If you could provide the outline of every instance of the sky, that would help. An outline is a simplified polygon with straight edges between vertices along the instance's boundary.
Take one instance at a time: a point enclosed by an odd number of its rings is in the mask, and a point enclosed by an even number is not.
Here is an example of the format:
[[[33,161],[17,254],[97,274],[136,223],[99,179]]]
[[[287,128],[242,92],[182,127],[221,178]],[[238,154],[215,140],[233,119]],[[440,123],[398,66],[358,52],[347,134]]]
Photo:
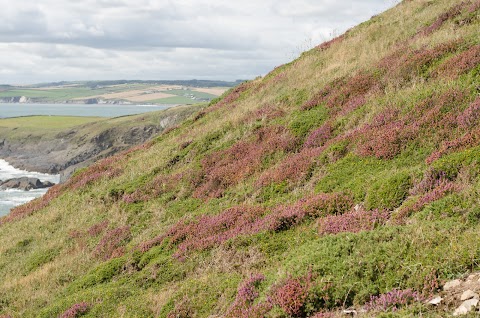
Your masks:
[[[277,66],[292,60],[305,51],[384,11],[395,4],[395,0],[240,0],[68,0],[0,0],[0,84],[24,84],[59,81],[84,80],[131,79],[151,80],[200,79],[225,80],[249,79],[264,75]]]

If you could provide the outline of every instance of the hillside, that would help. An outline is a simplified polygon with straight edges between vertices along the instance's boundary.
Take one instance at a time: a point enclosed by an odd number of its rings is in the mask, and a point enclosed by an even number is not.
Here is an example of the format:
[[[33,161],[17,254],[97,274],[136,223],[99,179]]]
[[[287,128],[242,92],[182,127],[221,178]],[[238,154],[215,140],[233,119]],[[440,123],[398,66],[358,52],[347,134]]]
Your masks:
[[[67,183],[53,188],[42,198],[17,208],[0,222],[0,315],[17,317],[336,317],[345,308],[367,311],[362,316],[405,317],[449,317],[455,308],[425,304],[448,279],[461,278],[480,269],[480,36],[480,2],[476,0],[404,0],[394,8],[305,53],[295,61],[279,67],[266,76],[237,86],[179,125],[142,146],[103,160],[72,177]]]
[[[0,119],[0,157],[6,160],[18,168],[31,171],[35,171],[53,174],[61,174],[62,180],[66,180],[75,170],[89,165],[98,160],[143,143],[147,141],[164,130],[173,127],[199,110],[202,105],[178,106],[166,110],[151,112],[144,114],[111,118],[89,117],[47,116],[31,116],[14,118]]]

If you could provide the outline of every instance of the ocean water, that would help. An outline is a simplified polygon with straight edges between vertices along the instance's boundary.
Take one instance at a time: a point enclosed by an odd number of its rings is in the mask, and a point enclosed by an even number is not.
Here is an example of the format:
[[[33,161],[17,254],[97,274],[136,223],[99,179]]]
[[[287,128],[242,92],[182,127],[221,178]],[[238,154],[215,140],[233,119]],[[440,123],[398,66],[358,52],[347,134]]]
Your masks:
[[[0,103],[0,118],[4,118],[35,115],[48,115],[71,116],[116,117],[137,114],[166,109],[176,105],[123,105],[101,104],[95,104],[89,105],[83,104],[79,105],[75,104],[38,104]]]
[[[9,189],[5,190],[0,190],[0,216],[6,215],[13,207],[23,204],[45,194],[48,189],[38,189],[27,191]],[[14,168],[14,167],[4,160],[0,159],[0,180],[4,181],[12,178],[25,177],[31,177],[40,179],[42,181],[49,181],[56,184],[60,182],[60,175],[53,175],[35,172],[31,172]]]

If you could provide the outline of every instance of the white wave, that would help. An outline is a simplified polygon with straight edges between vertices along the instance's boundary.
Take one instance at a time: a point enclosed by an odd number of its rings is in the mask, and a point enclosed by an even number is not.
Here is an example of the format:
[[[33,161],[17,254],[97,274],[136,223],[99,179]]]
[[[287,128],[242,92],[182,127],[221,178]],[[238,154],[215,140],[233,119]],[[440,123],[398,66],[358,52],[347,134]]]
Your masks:
[[[10,209],[39,197],[46,193],[48,189],[34,189],[27,191],[16,189],[7,189],[5,190],[0,190],[0,216],[7,214]],[[4,160],[0,159],[0,180],[7,180],[13,178],[28,177],[37,178],[43,181],[49,181],[53,183],[59,183],[60,179],[60,175],[52,175],[48,174],[17,169]]]
[[[36,172],[34,172],[18,169],[9,164],[6,160],[0,159],[0,180],[4,181],[13,178],[26,177],[37,178],[43,181],[49,181],[55,183],[59,183],[60,179],[60,175],[54,175]]]

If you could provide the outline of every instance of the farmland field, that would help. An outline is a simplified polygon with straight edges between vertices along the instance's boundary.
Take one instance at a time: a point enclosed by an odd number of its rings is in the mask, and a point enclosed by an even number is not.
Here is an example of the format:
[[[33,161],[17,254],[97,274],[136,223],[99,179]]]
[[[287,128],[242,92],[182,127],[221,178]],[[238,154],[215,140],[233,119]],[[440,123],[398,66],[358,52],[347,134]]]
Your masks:
[[[229,89],[231,82],[225,82],[225,87],[207,87],[193,86],[173,84],[164,84],[155,82],[151,83],[113,83],[92,82],[94,83],[54,84],[43,86],[5,87],[0,90],[0,102],[9,103],[13,102],[28,103],[86,103],[90,104],[105,103],[134,104],[194,104],[211,100],[219,96]]]

